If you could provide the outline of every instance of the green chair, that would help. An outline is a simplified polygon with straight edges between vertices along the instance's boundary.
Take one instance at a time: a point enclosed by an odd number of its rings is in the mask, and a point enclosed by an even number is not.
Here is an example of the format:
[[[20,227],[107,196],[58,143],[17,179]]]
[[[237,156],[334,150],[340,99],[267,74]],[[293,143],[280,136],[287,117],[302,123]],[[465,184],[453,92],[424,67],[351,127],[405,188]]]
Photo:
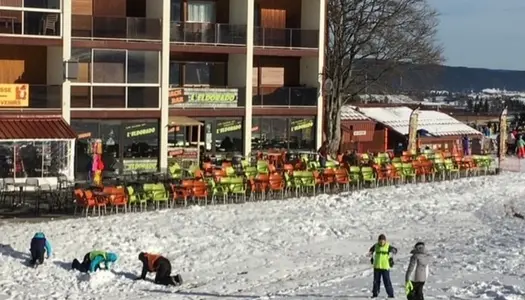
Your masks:
[[[359,189],[361,187],[362,183],[361,170],[359,166],[350,166],[349,171],[349,177],[351,181],[352,184],[356,183],[355,184],[357,189]]]
[[[244,175],[248,178],[253,178],[257,176],[258,172],[257,168],[252,166],[248,166],[244,168],[243,167]]]
[[[260,174],[269,174],[269,166],[268,162],[263,160],[259,160],[258,162],[257,160],[257,173]]]
[[[170,165],[168,169],[170,174],[171,178],[176,179],[181,179],[183,175],[183,170],[179,164],[175,162],[171,165]]]
[[[127,192],[128,196],[128,200],[129,210],[132,211],[136,211],[137,205],[139,206],[140,210],[141,211],[145,211],[147,208],[147,200],[144,194],[137,191],[135,191],[134,187],[130,185],[126,187]]]
[[[309,189],[312,189],[312,193],[315,197],[316,193],[316,183],[313,171],[301,171],[299,174],[300,184],[301,190],[302,190],[306,193],[308,193]],[[294,171],[294,175],[295,177],[295,173]]]
[[[165,204],[167,209],[169,206],[169,193],[168,191],[162,183],[147,183],[143,185],[143,187],[144,191],[148,198],[156,205],[157,209],[160,209],[161,203]]]
[[[331,160],[327,160],[326,163],[326,168],[328,169],[332,169],[334,170],[338,168],[339,167],[339,163],[337,161]]]
[[[444,163],[446,174],[448,175],[449,179],[459,178],[460,176],[460,170],[450,158],[446,158],[448,159],[445,159]]]
[[[243,202],[246,202],[246,196],[247,192],[246,185],[244,181],[244,178],[240,177],[229,177],[228,181],[229,183],[229,187],[228,192],[233,196],[235,196],[235,202],[237,202],[238,196],[239,198],[239,195]]]
[[[377,186],[377,179],[374,171],[372,167],[362,167],[361,170],[361,176],[363,180],[363,183],[369,183],[371,187],[373,187]]]
[[[434,176],[436,176],[441,180],[445,180],[446,178],[446,170],[444,162],[444,160],[440,158],[435,158],[433,162],[433,168]]]
[[[215,204],[215,199],[220,198],[222,198],[223,202],[225,205],[228,198],[228,190],[226,186],[224,185],[218,185],[211,177],[207,182],[209,186],[211,195],[212,197],[212,204]]]
[[[413,183],[417,182],[416,181],[417,174],[415,169],[412,163],[402,163],[401,168],[402,176],[404,181],[408,183],[409,181]]]

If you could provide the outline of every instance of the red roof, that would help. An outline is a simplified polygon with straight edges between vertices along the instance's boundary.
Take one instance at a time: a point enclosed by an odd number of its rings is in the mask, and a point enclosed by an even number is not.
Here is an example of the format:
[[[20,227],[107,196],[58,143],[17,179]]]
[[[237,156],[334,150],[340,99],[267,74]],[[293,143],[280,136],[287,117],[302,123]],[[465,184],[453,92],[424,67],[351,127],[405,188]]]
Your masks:
[[[24,115],[22,116],[8,116],[0,117],[0,140],[33,139],[75,139],[77,135],[65,120],[58,116]]]

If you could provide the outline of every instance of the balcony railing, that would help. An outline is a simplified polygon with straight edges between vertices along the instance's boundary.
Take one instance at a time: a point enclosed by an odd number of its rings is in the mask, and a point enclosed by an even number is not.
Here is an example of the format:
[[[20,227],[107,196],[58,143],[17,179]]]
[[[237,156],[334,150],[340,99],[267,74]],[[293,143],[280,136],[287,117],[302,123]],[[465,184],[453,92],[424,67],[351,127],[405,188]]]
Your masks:
[[[257,106],[317,106],[318,91],[317,88],[305,87],[283,87],[279,88],[253,87],[253,101],[252,105]]]
[[[77,15],[72,15],[72,36],[78,38],[101,39],[118,39],[142,41],[159,41],[162,37],[162,24],[160,19],[154,19],[130,17],[107,17],[99,16]]]
[[[26,108],[35,109],[33,108],[44,109],[60,109],[62,106],[62,87],[59,85],[37,85],[29,84],[29,106]]]
[[[0,34],[29,35],[53,37],[51,36],[59,37],[61,34],[60,14],[56,13],[40,12],[28,12],[16,11],[0,10]]]
[[[319,40],[319,31],[317,30],[296,29],[284,28],[268,28],[256,27],[254,35],[254,45],[262,47],[287,48],[311,48],[315,49],[318,48]]]
[[[171,42],[178,43],[201,44],[232,45],[245,45],[247,37],[246,26],[244,25],[221,24],[209,23],[193,23],[171,22]]]

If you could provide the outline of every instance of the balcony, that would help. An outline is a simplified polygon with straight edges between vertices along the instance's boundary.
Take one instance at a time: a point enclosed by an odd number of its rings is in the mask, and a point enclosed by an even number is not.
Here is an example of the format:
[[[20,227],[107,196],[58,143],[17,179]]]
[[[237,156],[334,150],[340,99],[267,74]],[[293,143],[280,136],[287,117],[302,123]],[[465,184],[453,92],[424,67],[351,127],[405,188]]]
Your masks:
[[[153,19],[129,17],[107,17],[99,16],[77,15],[72,15],[72,37],[76,38],[103,39],[137,41],[160,41],[162,37],[162,23],[160,19]]]
[[[52,37],[60,37],[61,33],[60,14],[56,13],[40,12],[30,12],[16,11],[0,10],[0,34],[20,35],[24,35]]]
[[[171,42],[176,43],[201,44],[228,45],[246,45],[247,34],[245,25],[220,24],[212,23],[194,23],[172,22],[170,32]]]
[[[289,106],[287,107],[296,106],[317,106],[317,101],[318,93],[317,88],[305,87],[283,87],[279,88],[269,87],[253,87],[253,101],[252,105],[257,106]]]
[[[268,28],[256,27],[254,34],[254,46],[259,47],[287,48],[292,49],[317,49],[319,42],[319,31],[317,30],[294,29],[286,28]]]
[[[61,109],[62,105],[62,87],[59,85],[39,85],[29,84],[29,92],[27,101],[28,105],[23,102],[16,103],[13,99],[9,99],[3,98],[7,101],[0,101],[0,109],[8,108],[13,109]]]
[[[243,106],[244,100],[244,94],[243,89],[226,87],[216,88],[218,87],[170,87],[169,96],[169,108],[234,108]]]

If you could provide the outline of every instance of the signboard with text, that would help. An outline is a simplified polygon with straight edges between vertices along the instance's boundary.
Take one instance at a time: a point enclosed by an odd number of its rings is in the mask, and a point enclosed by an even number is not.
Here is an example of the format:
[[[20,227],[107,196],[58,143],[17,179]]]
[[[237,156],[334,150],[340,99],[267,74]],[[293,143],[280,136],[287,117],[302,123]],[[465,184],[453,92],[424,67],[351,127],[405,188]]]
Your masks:
[[[210,107],[214,108],[229,107],[237,107],[238,99],[238,89],[218,88],[170,88],[169,95],[169,99],[170,107],[174,108],[197,107]]]
[[[29,84],[0,84],[0,107],[29,107]]]

